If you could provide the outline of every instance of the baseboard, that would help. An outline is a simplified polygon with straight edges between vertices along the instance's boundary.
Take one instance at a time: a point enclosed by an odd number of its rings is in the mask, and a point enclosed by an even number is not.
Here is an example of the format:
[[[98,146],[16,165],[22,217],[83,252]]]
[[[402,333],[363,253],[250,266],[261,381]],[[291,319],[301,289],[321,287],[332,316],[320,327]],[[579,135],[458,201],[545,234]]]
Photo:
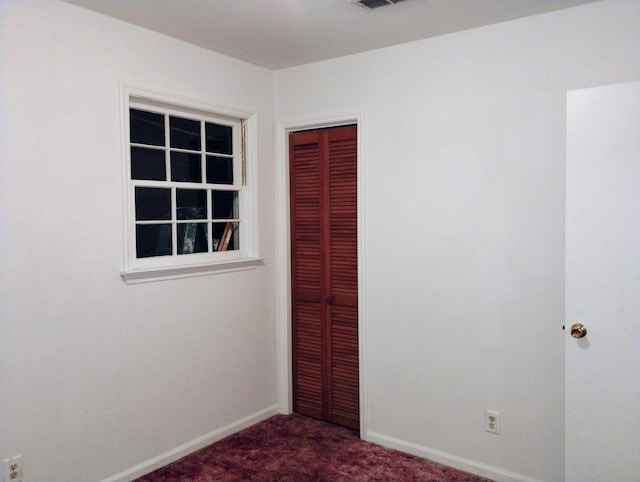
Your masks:
[[[103,480],[102,482],[129,482],[135,479],[164,466],[181,458],[243,429],[260,422],[274,415],[278,414],[278,405],[274,405],[265,409],[233,422],[219,429],[213,431],[166,452],[113,476]]]
[[[376,432],[369,431],[361,437],[367,441],[380,445],[424,458],[498,482],[510,482],[514,481],[531,482],[541,482],[536,479],[470,460],[440,451],[409,442],[384,435]]]

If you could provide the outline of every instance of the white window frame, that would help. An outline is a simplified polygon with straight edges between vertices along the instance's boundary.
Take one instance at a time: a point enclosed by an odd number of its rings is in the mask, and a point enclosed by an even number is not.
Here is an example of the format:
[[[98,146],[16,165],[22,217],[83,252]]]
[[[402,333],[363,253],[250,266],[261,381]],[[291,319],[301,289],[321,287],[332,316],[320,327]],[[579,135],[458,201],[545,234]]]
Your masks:
[[[128,284],[196,276],[255,268],[262,260],[257,255],[257,182],[256,175],[257,115],[250,111],[210,104],[206,102],[182,97],[121,82],[123,185],[123,267],[120,274],[123,280]],[[234,161],[234,184],[226,187],[238,191],[239,225],[239,249],[234,250],[180,255],[171,255],[136,258],[135,186],[142,185],[163,187],[211,189],[211,184],[177,183],[169,181],[138,181],[131,178],[129,114],[131,108],[165,113],[197,120],[213,120],[218,123],[224,123],[224,118],[230,119],[229,123],[234,125],[234,142],[240,151]],[[209,221],[208,231],[211,238],[211,227]]]

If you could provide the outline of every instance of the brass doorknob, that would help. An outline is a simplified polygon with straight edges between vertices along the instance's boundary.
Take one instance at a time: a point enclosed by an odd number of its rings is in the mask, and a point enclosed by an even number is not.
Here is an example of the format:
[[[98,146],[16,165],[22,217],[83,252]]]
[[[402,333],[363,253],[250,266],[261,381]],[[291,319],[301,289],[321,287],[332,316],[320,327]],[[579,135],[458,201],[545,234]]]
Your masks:
[[[571,327],[570,332],[572,337],[577,338],[581,338],[587,335],[587,329],[583,324],[579,323],[574,323]]]

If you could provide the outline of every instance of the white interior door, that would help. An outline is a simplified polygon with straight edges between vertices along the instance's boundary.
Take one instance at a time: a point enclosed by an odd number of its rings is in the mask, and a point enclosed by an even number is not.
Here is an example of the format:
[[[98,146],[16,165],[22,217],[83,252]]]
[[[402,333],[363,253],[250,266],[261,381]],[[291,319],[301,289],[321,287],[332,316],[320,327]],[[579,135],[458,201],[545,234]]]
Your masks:
[[[565,479],[569,481],[640,481],[640,413],[639,394],[640,366],[639,320],[640,314],[640,175],[640,82],[569,91],[567,117],[566,298],[565,336],[566,388]],[[571,327],[574,323],[583,323],[588,333],[582,338],[572,338]]]

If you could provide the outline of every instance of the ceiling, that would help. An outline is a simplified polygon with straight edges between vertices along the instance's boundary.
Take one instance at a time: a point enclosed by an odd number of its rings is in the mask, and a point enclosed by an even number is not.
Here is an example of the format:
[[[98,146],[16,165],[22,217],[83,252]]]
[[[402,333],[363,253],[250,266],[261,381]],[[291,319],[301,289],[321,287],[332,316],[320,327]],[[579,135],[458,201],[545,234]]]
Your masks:
[[[597,0],[408,0],[374,9],[365,8],[349,0],[65,0],[68,2],[251,63],[273,69],[290,67],[501,22],[593,2]]]

